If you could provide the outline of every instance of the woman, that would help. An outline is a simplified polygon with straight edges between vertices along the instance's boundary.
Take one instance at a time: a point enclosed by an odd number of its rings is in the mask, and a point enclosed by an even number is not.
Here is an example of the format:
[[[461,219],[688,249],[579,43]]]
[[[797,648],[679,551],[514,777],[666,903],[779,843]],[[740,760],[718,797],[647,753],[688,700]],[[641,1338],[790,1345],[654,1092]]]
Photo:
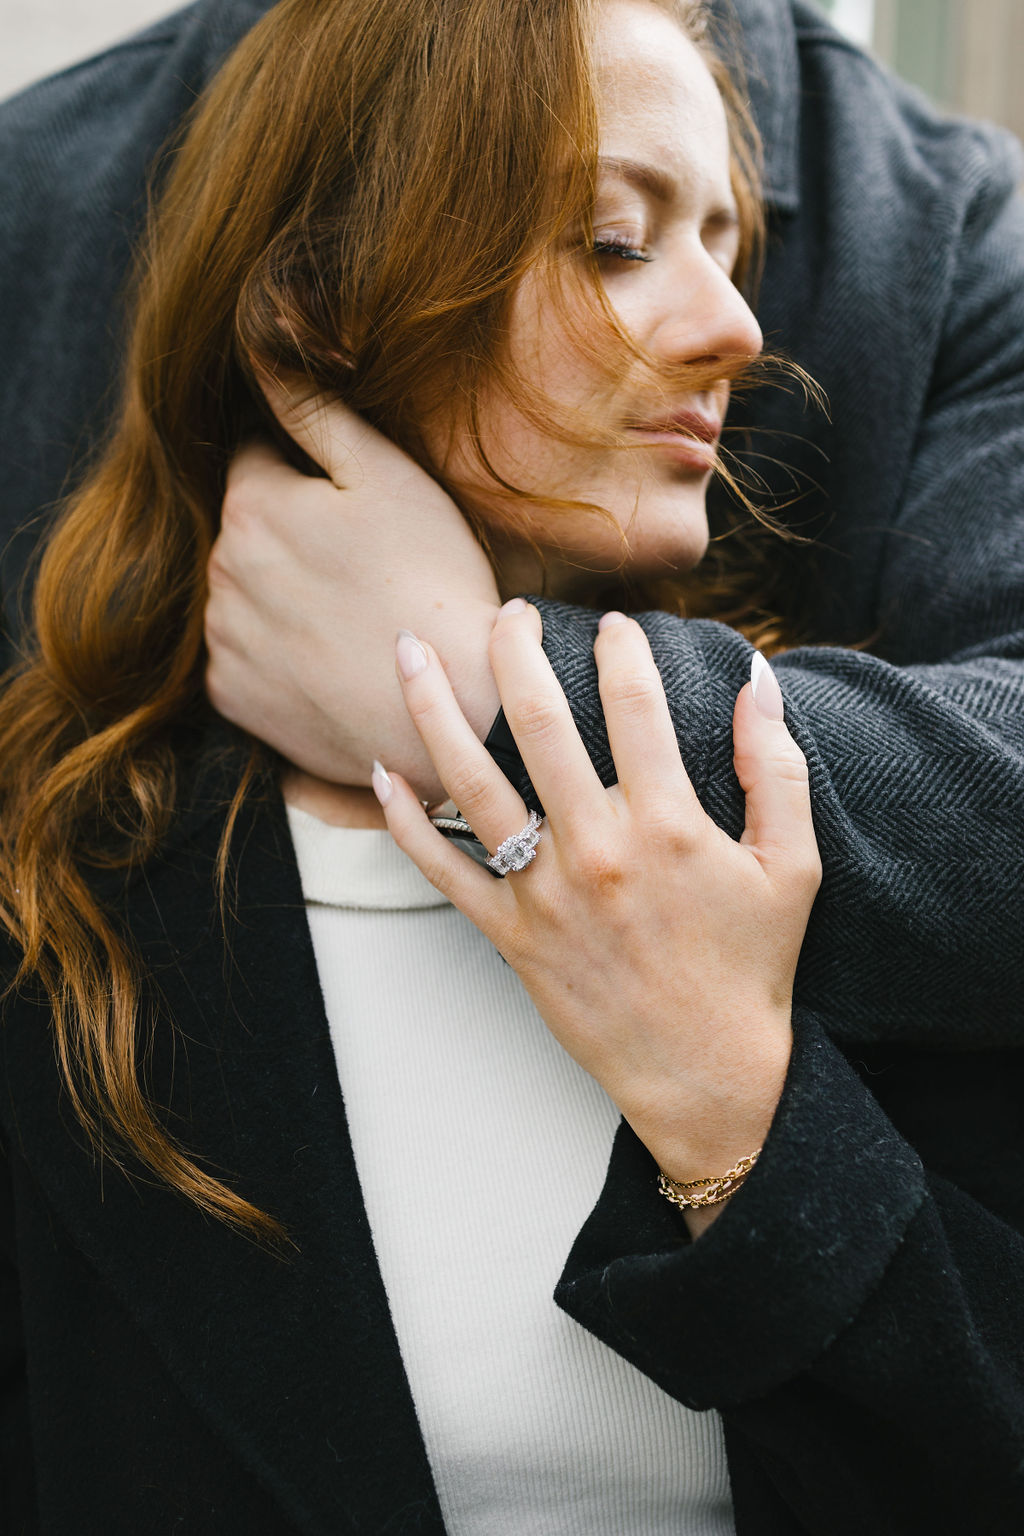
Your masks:
[[[530,702],[545,693],[529,611],[507,611],[495,631],[494,669],[550,817],[535,862],[501,887],[443,854],[403,785],[377,774],[392,826],[507,949],[552,1023],[608,1090],[577,1123],[610,1138],[619,1104],[647,1145],[620,1134],[605,1196],[578,1243],[561,1299],[669,1391],[661,1395],[574,1329],[562,1333],[570,1378],[602,1390],[580,1418],[592,1453],[501,1466],[519,1381],[488,1359],[484,1395],[448,1393],[444,1341],[430,1327],[486,1318],[473,1286],[418,1325],[402,1308],[452,1280],[416,1270],[427,1199],[466,1168],[436,1168],[432,1179],[348,1145],[331,1047],[341,1038],[323,947],[317,951],[331,1022],[309,1025],[317,984],[293,853],[272,785],[242,782],[238,757],[200,742],[202,574],[227,454],[258,412],[259,394],[244,365],[307,367],[320,387],[355,370],[354,400],[458,487],[475,515],[566,499],[549,466],[532,487],[488,474],[487,394],[470,376],[479,358],[533,428],[539,413],[523,373],[562,410],[551,437],[610,473],[585,488],[606,516],[579,505],[529,527],[543,554],[615,565],[624,540],[655,568],[682,524],[690,561],[700,551],[711,411],[725,405],[720,381],[757,348],[756,329],[726,281],[735,259],[737,221],[722,110],[696,48],[661,12],[632,4],[600,12],[595,55],[686,86],[688,183],[665,223],[714,292],[722,344],[649,357],[615,328],[629,302],[612,300],[603,334],[582,285],[544,257],[559,235],[582,266],[577,216],[608,262],[644,264],[641,243],[603,240],[588,186],[595,147],[586,112],[590,39],[584,12],[502,10],[516,46],[503,56],[489,13],[402,31],[384,8],[346,16],[349,49],[325,46],[321,8],[283,5],[238,56],[196,121],[162,211],[136,331],[127,402],[112,447],[49,550],[38,590],[39,659],[5,696],[5,918],[28,963],[7,1015],[12,1104],[8,1135],[42,1529],[208,1529],[440,1529],[451,1529],[544,1528],[729,1529],[718,1419],[692,1421],[675,1398],[711,1399],[678,1384],[700,1355],[670,1294],[681,1264],[725,1294],[732,1243],[752,1236],[738,1199],[698,1244],[683,1241],[714,1209],[680,1216],[657,1186],[659,1160],[676,1195],[759,1149],[787,1073],[791,980],[814,883],[805,789],[760,768],[785,737],[768,677],[737,704],[736,741],[751,817],[747,846],[732,845],[700,812],[681,767],[653,669],[633,624],[604,622],[598,653],[623,795],[599,791],[563,718],[529,738]],[[768,1416],[789,1413],[773,1452],[758,1403],[740,1403],[730,1453],[737,1529],[835,1529],[848,1507],[879,1509],[879,1479],[845,1473],[846,1448],[872,1439],[884,1391],[859,1350],[829,1390],[810,1374],[773,1391],[774,1355],[764,1361]],[[446,247],[447,303],[427,304],[409,277],[436,273],[437,210],[390,183],[390,145],[366,148],[382,124],[402,122],[413,160],[445,123],[461,154],[457,207],[475,147],[471,106],[504,111],[510,206]],[[652,393],[685,389],[704,404],[703,430],[665,440],[658,414],[610,420],[543,369],[542,276],[580,356],[606,335]],[[430,654],[409,640],[400,654],[409,698],[448,786],[493,846],[525,810],[476,760]],[[800,1075],[741,1198],[756,1215],[771,1192],[863,1144],[901,1143],[850,1073],[831,1142],[793,1158],[794,1106],[822,1061],[822,1043],[803,1036]],[[312,98],[329,114],[341,60],[375,105],[341,96],[348,141],[378,175],[345,181],[329,122],[316,124],[333,155],[302,159]],[[337,216],[359,200],[399,210],[396,226],[421,242],[417,264],[390,273],[376,222]],[[149,1188],[83,1156],[78,1124],[114,1131],[158,1181]],[[336,314],[319,283],[323,242],[380,289]],[[811,1281],[800,1307],[821,1309],[822,1229],[811,1197],[797,1207]],[[906,1183],[869,1214],[888,1233],[922,1201],[915,1159],[903,1151]],[[678,970],[680,886],[701,891],[702,941]],[[252,168],[253,113],[282,114],[277,165]],[[994,1441],[985,1514],[1006,1503],[1007,1412]],[[349,1108],[389,1134],[402,1124],[386,1094],[368,1101],[364,1078]],[[571,105],[584,176],[574,189],[552,106]],[[916,1509],[929,1503],[933,1423],[904,1486]],[[499,1211],[531,1185],[503,1165],[480,1170]],[[437,341],[469,269],[477,330],[460,310],[448,354]],[[483,1400],[503,1411],[474,1438],[443,1442]],[[480,1229],[509,1266],[522,1246],[499,1217]],[[230,1224],[291,1239],[285,1255],[241,1241]],[[305,882],[318,856],[300,814],[291,817]],[[274,221],[298,207],[305,248],[277,241]],[[136,1016],[156,1021],[149,1058],[135,1063]],[[51,1040],[78,1116],[62,1119]],[[494,962],[480,981],[487,1004],[507,974]],[[449,116],[409,85],[447,88]],[[606,137],[617,95],[607,84],[597,100]],[[632,144],[612,143],[609,159],[636,165]],[[573,879],[589,909],[566,920]],[[89,569],[94,589],[69,589],[69,575]],[[400,1196],[389,1239],[383,1195]],[[156,1123],[139,1091],[140,1076],[161,1110]],[[564,1102],[591,1090],[571,1072]],[[550,1400],[527,1395],[520,1425]],[[311,188],[335,199],[327,225]],[[604,71],[629,100],[629,72]],[[122,931],[143,963],[136,983]]]

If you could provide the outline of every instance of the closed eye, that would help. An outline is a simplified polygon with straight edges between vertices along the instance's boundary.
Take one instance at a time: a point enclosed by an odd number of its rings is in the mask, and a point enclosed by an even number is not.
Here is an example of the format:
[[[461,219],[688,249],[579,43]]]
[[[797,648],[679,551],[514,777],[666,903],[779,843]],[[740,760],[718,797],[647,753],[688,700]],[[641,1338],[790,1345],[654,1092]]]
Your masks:
[[[652,261],[652,257],[641,248],[633,245],[626,241],[612,240],[594,240],[590,249],[592,254],[601,257],[613,257],[623,261],[629,261],[646,263]]]

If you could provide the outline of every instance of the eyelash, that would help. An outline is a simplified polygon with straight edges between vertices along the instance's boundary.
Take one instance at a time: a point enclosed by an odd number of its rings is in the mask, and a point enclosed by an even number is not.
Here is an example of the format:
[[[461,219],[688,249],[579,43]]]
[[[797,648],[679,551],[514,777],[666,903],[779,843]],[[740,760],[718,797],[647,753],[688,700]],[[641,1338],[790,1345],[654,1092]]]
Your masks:
[[[604,239],[595,241],[591,247],[591,254],[600,257],[615,257],[621,260],[647,263],[653,260],[651,256],[625,240]]]

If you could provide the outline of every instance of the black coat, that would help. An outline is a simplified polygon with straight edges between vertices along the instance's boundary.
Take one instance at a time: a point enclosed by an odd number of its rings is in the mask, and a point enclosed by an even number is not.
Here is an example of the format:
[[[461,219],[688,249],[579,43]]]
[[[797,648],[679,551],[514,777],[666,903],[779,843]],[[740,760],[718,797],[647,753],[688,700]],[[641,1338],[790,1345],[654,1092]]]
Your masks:
[[[150,1073],[153,1095],[191,1149],[284,1223],[294,1246],[275,1254],[198,1213],[182,1198],[92,1157],[59,1091],[45,1004],[26,995],[8,1000],[3,1013],[0,1116],[8,1163],[0,1194],[5,1530],[59,1536],[234,1535],[442,1532],[441,1519],[362,1206],[288,827],[272,785],[252,799],[236,836],[238,893],[225,933],[212,882],[231,761],[201,773],[160,859],[138,874],[115,903],[147,965],[158,1028]],[[743,1190],[697,1244],[656,1189],[652,1160],[626,1128],[619,1132],[601,1199],[573,1247],[555,1298],[565,1310],[687,1404],[723,1413],[740,1536],[969,1536],[1019,1532],[1024,1521],[1024,1247],[1020,1168],[1022,1087],[1018,1053],[956,1054],[881,1047],[853,1052],[853,1069],[810,1014],[799,1013],[793,1063],[765,1152]]]

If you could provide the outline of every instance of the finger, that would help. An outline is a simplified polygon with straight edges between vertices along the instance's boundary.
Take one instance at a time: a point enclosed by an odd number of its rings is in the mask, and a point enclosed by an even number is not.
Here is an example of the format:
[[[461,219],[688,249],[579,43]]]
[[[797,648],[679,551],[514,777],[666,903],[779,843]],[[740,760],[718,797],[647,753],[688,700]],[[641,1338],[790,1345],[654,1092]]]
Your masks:
[[[339,489],[358,488],[365,478],[364,460],[367,452],[372,452],[381,436],[358,415],[339,402],[311,392],[308,387],[300,388],[260,374],[260,385],[275,417],[284,430],[300,448],[322,468]]]
[[[804,756],[785,725],[783,700],[777,679],[765,659],[755,652],[752,665],[752,684],[745,685],[738,697],[734,713],[734,762],[737,776],[746,796],[746,825],[741,841],[753,849],[765,867],[783,869],[806,877],[808,884],[820,883],[820,863],[812,819],[808,771]]]
[[[229,464],[226,485],[227,491],[239,491],[253,481],[258,481],[261,485],[268,479],[272,484],[285,477],[293,479],[297,472],[287,462],[278,450],[269,442],[254,439],[242,445],[234,454]]]
[[[396,646],[396,667],[406,705],[447,793],[491,854],[505,838],[520,831],[529,817],[525,804],[465,719],[435,651],[404,630]]]
[[[233,561],[224,561],[225,566],[246,564],[255,529],[266,540],[267,532],[276,525],[276,511],[282,503],[293,504],[297,485],[311,485],[310,479],[302,475],[267,442],[250,442],[230,460],[221,513],[221,526],[213,550],[212,574],[220,574],[215,567],[224,555],[224,540],[233,552]]]
[[[513,894],[433,827],[421,803],[404,779],[375,763],[372,780],[373,788],[383,809],[388,828],[399,847],[416,865],[432,885],[489,937],[498,931],[504,918],[506,925]]]
[[[527,772],[554,830],[590,824],[607,806],[607,797],[580,737],[564,693],[543,650],[541,617],[535,608],[516,599],[502,607],[491,634],[489,654],[502,705]]]
[[[645,634],[636,622],[617,613],[603,615],[595,645],[600,693],[610,746],[619,784],[631,807],[648,815],[668,811],[678,819],[703,817],[703,812],[682,761],[662,681]]]
[[[245,572],[279,558],[279,551],[274,534],[276,510],[284,499],[294,500],[296,484],[309,485],[308,479],[293,469],[273,446],[264,442],[252,441],[238,450],[230,462],[221,512],[220,530],[211,550],[208,571],[211,604],[222,589],[244,589]]]

